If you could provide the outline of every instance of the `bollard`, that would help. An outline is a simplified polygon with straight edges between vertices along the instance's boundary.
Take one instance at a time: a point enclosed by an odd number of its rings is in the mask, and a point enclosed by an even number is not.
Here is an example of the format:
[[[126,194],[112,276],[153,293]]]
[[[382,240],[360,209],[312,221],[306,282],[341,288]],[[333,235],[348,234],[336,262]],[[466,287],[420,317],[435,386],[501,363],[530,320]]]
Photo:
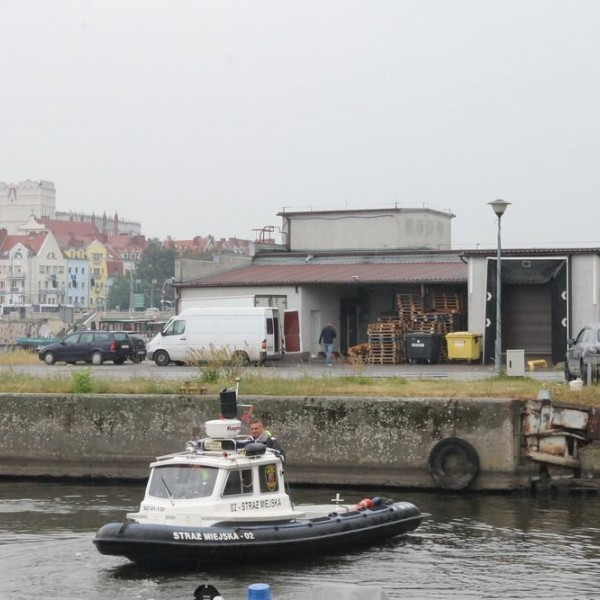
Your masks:
[[[260,583],[256,583],[249,585],[248,590],[247,600],[271,600],[271,592],[269,584]]]

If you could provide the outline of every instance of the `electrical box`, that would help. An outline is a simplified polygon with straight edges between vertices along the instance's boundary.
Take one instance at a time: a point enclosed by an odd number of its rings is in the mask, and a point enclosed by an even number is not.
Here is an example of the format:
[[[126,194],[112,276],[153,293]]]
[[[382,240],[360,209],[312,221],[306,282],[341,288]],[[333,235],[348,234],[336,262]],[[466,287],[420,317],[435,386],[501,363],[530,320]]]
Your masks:
[[[524,349],[519,349],[517,350],[506,350],[506,375],[511,376],[518,376],[525,377],[525,353]]]

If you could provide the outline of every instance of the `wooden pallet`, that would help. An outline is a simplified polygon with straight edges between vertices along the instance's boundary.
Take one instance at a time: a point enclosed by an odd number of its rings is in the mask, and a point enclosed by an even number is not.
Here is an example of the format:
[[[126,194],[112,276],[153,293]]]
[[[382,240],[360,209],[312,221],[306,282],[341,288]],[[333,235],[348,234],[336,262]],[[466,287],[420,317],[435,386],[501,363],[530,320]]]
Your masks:
[[[364,363],[368,362],[368,359],[370,351],[370,343],[364,343],[354,346],[350,347],[348,350],[348,356],[351,361],[356,362],[360,362]]]
[[[368,342],[371,344],[401,342],[403,334],[406,330],[406,324],[399,321],[392,322],[374,323],[368,325],[367,332]]]
[[[198,382],[184,381],[180,388],[180,392],[186,394],[203,394],[207,392],[208,388],[203,386]]]
[[[424,308],[423,304],[423,300],[421,296],[417,294],[408,294],[398,293],[396,296],[396,305],[399,316],[403,319],[410,318],[414,315],[423,312]]]
[[[433,310],[441,312],[449,312],[458,313],[463,312],[463,303],[462,296],[457,293],[435,293],[432,297],[432,306]]]
[[[386,364],[401,364],[404,360],[399,356],[383,356],[369,355],[368,360],[368,364],[374,365],[377,364],[381,365]]]
[[[394,342],[390,343],[384,343],[380,344],[376,343],[369,343],[368,363],[372,364],[400,364],[404,359],[404,346],[403,342]]]
[[[413,318],[410,325],[411,331],[419,331],[446,334],[455,331],[455,323],[458,323],[458,315],[454,313],[428,313],[419,315]]]

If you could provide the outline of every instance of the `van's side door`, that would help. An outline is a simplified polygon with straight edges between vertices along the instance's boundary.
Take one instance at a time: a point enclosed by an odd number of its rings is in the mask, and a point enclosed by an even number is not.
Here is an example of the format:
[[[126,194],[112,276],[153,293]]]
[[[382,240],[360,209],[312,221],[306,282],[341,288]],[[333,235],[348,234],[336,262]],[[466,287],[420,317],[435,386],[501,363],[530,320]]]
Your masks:
[[[266,315],[266,329],[267,351],[267,357],[277,357],[282,355],[282,347],[281,324],[279,317],[279,312],[276,310],[271,310]]]

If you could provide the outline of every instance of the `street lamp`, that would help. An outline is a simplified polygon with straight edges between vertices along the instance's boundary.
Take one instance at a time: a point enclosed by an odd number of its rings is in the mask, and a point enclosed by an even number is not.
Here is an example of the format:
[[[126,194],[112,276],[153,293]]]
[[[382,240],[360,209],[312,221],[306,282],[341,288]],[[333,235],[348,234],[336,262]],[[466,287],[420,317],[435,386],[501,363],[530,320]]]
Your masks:
[[[166,287],[168,286],[172,286],[175,280],[174,276],[165,280],[162,286],[161,301],[161,310],[164,311],[165,309],[165,297]]]
[[[158,283],[156,279],[152,279],[151,281],[150,298],[150,305],[153,309],[154,307],[154,289],[157,284]]]
[[[489,203],[497,217],[497,263],[496,292],[496,328],[495,351],[495,370],[497,375],[501,375],[501,219],[510,203],[500,199]]]

